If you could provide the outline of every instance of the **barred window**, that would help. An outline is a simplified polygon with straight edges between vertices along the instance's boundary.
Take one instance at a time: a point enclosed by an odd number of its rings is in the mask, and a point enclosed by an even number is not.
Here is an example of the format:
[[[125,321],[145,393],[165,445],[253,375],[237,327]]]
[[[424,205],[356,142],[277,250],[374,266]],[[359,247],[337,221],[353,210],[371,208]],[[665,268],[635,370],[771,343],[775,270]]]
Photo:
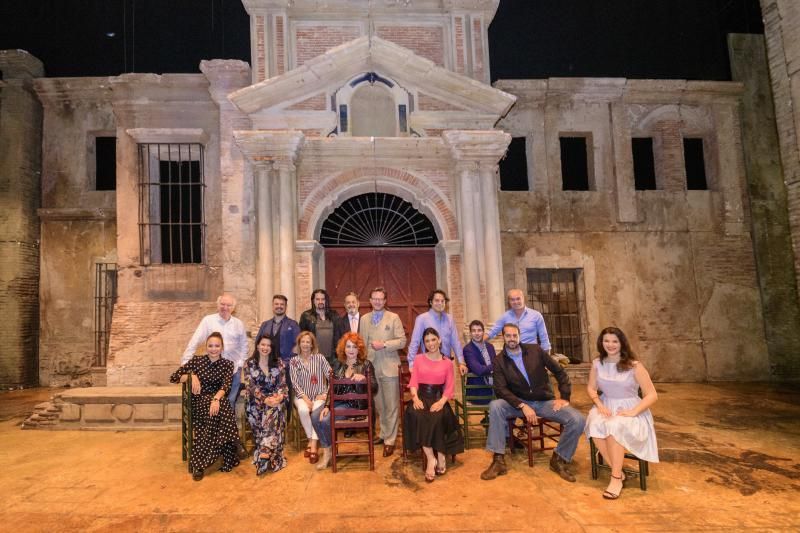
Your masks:
[[[588,349],[585,312],[582,269],[538,269],[528,268],[527,273],[527,294],[530,307],[542,313],[554,353],[564,354],[573,362],[580,362],[584,360]]]
[[[205,248],[204,194],[205,190],[203,165],[204,153],[202,145],[193,143],[148,143],[139,145],[139,227],[141,264],[170,264],[203,263]]]

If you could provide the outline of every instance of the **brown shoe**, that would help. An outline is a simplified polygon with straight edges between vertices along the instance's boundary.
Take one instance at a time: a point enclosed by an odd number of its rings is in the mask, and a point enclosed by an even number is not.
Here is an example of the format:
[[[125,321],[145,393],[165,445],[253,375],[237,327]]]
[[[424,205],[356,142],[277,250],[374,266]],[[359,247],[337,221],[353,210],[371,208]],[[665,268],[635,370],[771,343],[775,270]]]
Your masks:
[[[555,451],[552,455],[549,465],[551,470],[557,473],[560,477],[566,481],[571,482],[575,482],[576,480],[575,476],[567,469],[567,464],[565,460],[561,458]]]
[[[383,450],[383,457],[388,457],[392,455],[394,453],[395,447],[396,446],[392,445],[385,444]]]
[[[481,473],[481,479],[486,480],[490,480],[494,479],[498,476],[507,474],[507,468],[505,462],[504,455],[495,453],[491,464],[485,471]]]

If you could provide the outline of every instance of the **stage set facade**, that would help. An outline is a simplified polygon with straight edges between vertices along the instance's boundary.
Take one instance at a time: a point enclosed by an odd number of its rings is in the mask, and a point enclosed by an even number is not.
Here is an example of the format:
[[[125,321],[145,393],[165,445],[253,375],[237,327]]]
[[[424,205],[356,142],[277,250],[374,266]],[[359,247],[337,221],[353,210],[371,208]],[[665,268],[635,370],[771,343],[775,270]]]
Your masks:
[[[290,317],[307,309],[313,288],[325,287],[339,306],[346,291],[356,290],[365,306],[372,286],[386,285],[390,307],[400,312],[408,332],[434,286],[447,290],[454,319],[464,326],[475,317],[490,323],[505,310],[505,290],[518,286],[547,317],[556,349],[576,361],[590,361],[598,331],[613,323],[626,331],[656,381],[797,379],[800,332],[793,237],[797,237],[797,188],[781,161],[798,150],[784,135],[799,115],[777,117],[787,125],[776,133],[767,58],[762,36],[733,36],[730,47],[736,82],[570,78],[490,81],[487,31],[500,0],[422,0],[395,2],[243,0],[251,21],[251,65],[237,60],[203,60],[197,74],[131,74],[98,78],[46,78],[39,60],[20,50],[0,54],[0,162],[7,177],[9,209],[3,209],[6,331],[17,350],[2,355],[2,384],[145,386],[165,384],[201,316],[215,311],[214,298],[226,291],[238,298],[236,313],[252,334],[271,313],[272,294],[288,295]],[[524,175],[513,191],[502,189],[499,169],[513,160]],[[796,44],[783,55],[783,66],[800,62]],[[785,17],[767,28],[779,37]],[[779,64],[769,37],[771,68]]]

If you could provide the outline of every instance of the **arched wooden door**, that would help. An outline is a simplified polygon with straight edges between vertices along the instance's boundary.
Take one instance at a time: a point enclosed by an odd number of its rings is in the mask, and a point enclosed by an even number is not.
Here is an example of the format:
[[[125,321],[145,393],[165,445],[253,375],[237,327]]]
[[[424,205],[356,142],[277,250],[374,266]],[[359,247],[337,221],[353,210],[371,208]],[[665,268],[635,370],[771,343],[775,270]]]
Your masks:
[[[330,295],[332,307],[342,314],[344,297],[351,290],[359,295],[362,315],[370,311],[369,297],[371,289],[382,285],[388,292],[388,301],[387,308],[399,315],[408,334],[410,334],[417,315],[428,310],[427,296],[436,287],[435,253],[433,248],[391,248],[381,247],[377,248],[325,248],[325,272],[326,288]]]

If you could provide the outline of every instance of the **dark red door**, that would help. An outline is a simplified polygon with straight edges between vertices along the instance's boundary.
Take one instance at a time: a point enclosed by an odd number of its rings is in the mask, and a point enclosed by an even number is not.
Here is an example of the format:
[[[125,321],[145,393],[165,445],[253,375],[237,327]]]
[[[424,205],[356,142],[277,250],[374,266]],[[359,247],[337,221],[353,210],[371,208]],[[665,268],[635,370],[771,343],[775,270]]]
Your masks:
[[[388,292],[388,308],[399,315],[408,334],[410,334],[417,315],[428,310],[427,297],[436,284],[435,257],[433,248],[325,248],[325,270],[326,288],[331,297],[331,305],[342,314],[344,297],[348,292],[353,291],[359,295],[362,314],[370,311],[369,294],[374,287],[383,286]]]

